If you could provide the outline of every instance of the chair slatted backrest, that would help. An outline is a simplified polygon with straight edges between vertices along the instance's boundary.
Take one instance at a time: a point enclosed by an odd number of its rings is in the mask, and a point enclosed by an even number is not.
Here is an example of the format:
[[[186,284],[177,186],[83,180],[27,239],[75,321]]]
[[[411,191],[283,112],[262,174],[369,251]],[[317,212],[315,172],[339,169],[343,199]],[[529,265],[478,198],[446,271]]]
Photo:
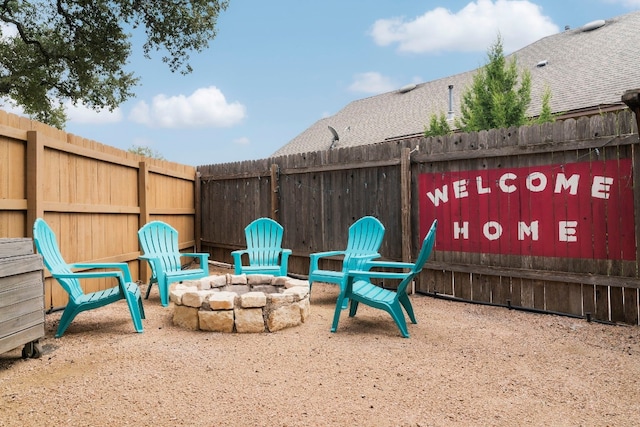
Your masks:
[[[45,266],[54,277],[58,274],[64,274],[72,272],[68,265],[63,258],[60,251],[55,234],[46,222],[41,217],[35,220],[33,229],[34,239],[37,251],[42,255]],[[55,278],[69,295],[74,300],[83,295],[84,293],[78,279],[71,278]]]
[[[139,241],[145,255],[157,257],[161,262],[164,271],[177,271],[181,270],[179,246],[178,241],[178,231],[166,223],[159,221],[152,221],[143,226],[138,232]]]
[[[279,259],[282,252],[283,227],[275,221],[269,218],[258,218],[248,225],[245,229],[248,256],[249,256],[250,265],[267,266],[278,265]]]
[[[366,255],[373,253],[377,253],[381,245],[385,231],[383,224],[377,218],[370,216],[365,216],[356,221],[349,229],[348,241],[343,262],[343,271],[354,270],[360,270],[367,259],[357,256]]]
[[[415,276],[419,274],[422,270],[432,251],[435,242],[437,225],[437,220],[434,220],[430,228],[423,241],[422,246],[415,263],[411,270],[411,274],[404,278],[398,286],[397,291],[398,294],[406,292],[407,286],[411,283]]]

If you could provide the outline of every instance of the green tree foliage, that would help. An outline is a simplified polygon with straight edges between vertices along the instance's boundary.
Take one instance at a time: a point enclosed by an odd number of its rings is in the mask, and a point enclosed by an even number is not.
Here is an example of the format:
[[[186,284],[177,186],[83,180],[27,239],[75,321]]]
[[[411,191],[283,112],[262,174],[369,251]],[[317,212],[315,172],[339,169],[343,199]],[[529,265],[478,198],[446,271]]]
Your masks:
[[[550,88],[546,86],[542,99],[542,104],[541,111],[538,117],[531,122],[534,124],[550,123],[555,121],[556,115],[552,113],[550,102],[552,94]]]
[[[445,115],[441,112],[439,116],[436,116],[434,113],[430,118],[430,122],[428,127],[425,126],[424,137],[440,136],[450,134],[452,131],[446,119]]]
[[[22,107],[26,113],[38,120],[61,128],[66,121],[62,101],[69,100],[74,104],[81,102],[87,107],[97,110],[104,108],[112,110],[133,95],[132,88],[139,82],[134,73],[125,71],[131,52],[131,32],[137,28],[143,28],[147,37],[142,47],[145,57],[150,58],[152,52],[162,52],[162,59],[173,72],[179,71],[184,74],[191,72],[189,52],[201,52],[216,35],[216,23],[219,13],[228,7],[229,0],[209,1],[201,0],[165,1],[94,0],[2,0],[0,4],[0,16],[2,36],[0,40],[0,97],[9,98]]]
[[[165,160],[164,156],[156,150],[152,149],[153,148],[146,146],[142,146],[134,145],[128,149],[128,152],[142,156],[156,159],[161,160]]]
[[[457,127],[466,132],[525,125],[527,121],[525,114],[531,99],[531,77],[528,71],[523,71],[518,88],[518,71],[515,57],[507,63],[503,51],[502,41],[499,36],[496,43],[488,49],[488,63],[474,75],[472,86],[465,91],[462,96],[461,113],[462,117],[456,121]]]

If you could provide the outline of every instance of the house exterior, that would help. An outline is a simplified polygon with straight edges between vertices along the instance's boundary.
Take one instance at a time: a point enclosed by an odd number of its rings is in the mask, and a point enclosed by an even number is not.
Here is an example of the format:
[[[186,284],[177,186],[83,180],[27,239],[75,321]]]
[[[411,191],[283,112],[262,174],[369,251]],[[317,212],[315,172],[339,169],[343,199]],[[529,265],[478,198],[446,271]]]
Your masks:
[[[552,91],[551,108],[561,119],[596,114],[627,108],[621,99],[624,91],[640,87],[640,68],[638,64],[640,53],[640,10],[614,18],[595,21],[539,40],[507,56],[508,60],[515,56],[519,69],[531,71],[531,103],[526,115],[534,117],[540,114],[542,97],[547,87]],[[394,91],[354,101],[333,116],[321,119],[271,155],[278,156],[371,144],[420,136],[432,115],[443,113],[451,117],[459,117],[461,96],[466,87],[470,86],[475,70],[416,85],[409,85]]]

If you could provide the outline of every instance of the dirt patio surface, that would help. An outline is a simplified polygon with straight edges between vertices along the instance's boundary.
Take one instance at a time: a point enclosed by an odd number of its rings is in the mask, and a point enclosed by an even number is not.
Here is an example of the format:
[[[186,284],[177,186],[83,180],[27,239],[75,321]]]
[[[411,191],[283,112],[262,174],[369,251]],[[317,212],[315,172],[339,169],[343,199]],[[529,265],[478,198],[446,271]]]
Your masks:
[[[21,348],[0,355],[0,426],[125,426],[517,426],[637,426],[640,422],[640,327],[604,325],[583,320],[440,300],[418,295],[411,296],[419,324],[409,325],[410,339],[403,338],[388,314],[362,306],[354,319],[343,312],[337,333],[329,332],[338,290],[334,285],[314,284],[310,317],[302,326],[264,334],[228,334],[186,330],[172,325],[172,305],[163,309],[155,287],[145,305],[144,334],[135,333],[124,301],[79,315],[60,340],[53,337],[61,312],[46,315],[46,336],[42,341],[44,353],[40,359],[21,359]]]

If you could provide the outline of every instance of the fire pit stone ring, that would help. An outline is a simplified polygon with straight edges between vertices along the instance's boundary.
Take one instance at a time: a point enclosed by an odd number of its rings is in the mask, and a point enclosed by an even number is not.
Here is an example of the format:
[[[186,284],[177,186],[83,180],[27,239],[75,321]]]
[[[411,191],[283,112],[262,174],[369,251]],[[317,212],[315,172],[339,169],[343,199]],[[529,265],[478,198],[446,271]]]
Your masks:
[[[220,332],[256,333],[265,332],[273,332],[283,329],[300,325],[308,319],[310,309],[308,281],[285,277],[276,277],[268,275],[238,275],[227,274],[210,276],[194,281],[187,281],[173,285],[170,294],[170,300],[173,304],[173,324],[187,329]]]

